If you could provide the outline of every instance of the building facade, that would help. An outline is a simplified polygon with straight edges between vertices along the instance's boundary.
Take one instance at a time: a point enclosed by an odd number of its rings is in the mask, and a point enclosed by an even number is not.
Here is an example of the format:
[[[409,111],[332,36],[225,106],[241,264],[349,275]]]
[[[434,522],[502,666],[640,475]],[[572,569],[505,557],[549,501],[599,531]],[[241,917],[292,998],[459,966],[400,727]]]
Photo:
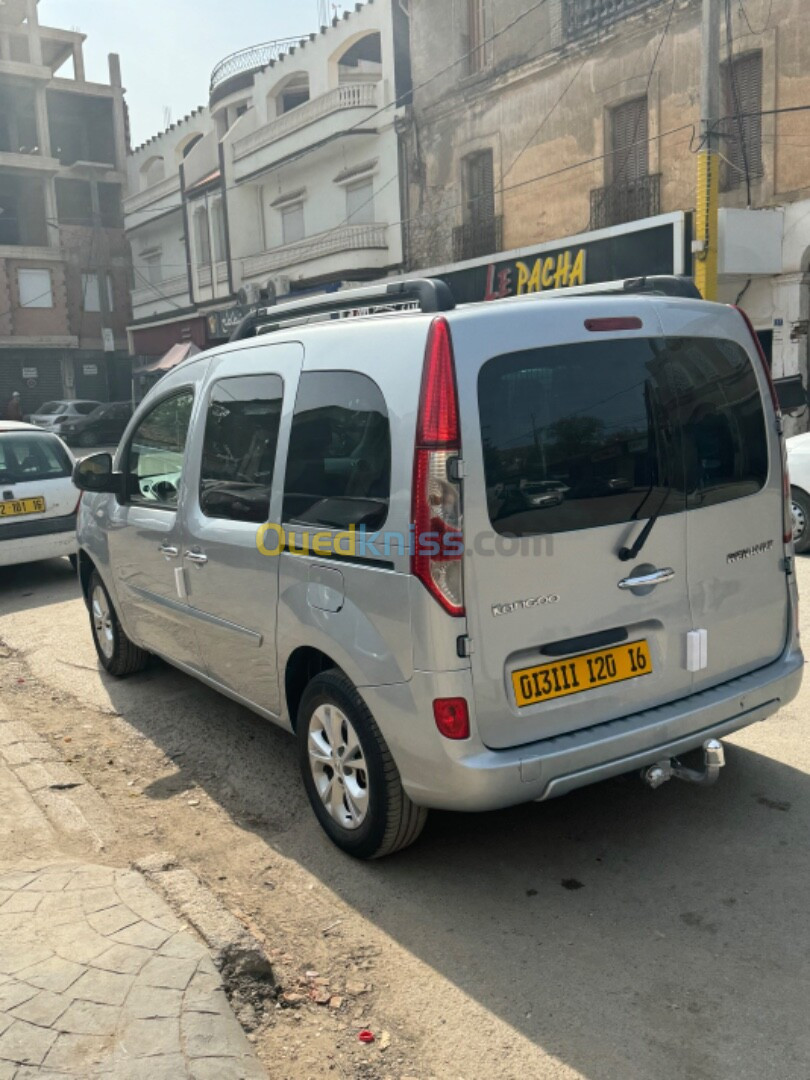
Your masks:
[[[106,400],[130,396],[130,364],[125,331],[130,317],[130,264],[121,205],[126,166],[126,117],[118,56],[110,55],[110,83],[91,83],[85,77],[81,33],[39,25],[36,0],[7,0],[0,8],[0,400],[3,406],[13,391],[21,392],[23,412],[30,413],[47,399],[77,397]]]
[[[414,103],[402,128],[406,177],[406,256],[410,269],[469,265],[471,272],[456,279],[468,300],[664,270],[690,273],[696,185],[701,53],[700,0],[447,0],[410,0]],[[727,5],[722,36],[721,300],[740,303],[750,313],[777,374],[807,373],[807,332],[810,307],[810,172],[807,168],[810,123],[810,61],[806,4],[799,0],[748,0]],[[675,253],[665,259],[673,231]]]
[[[126,226],[133,250],[135,285],[130,336],[133,353],[154,355],[181,341],[202,347],[222,341],[250,306],[272,297],[337,288],[347,282],[373,279],[403,268],[398,123],[410,87],[407,16],[397,0],[368,0],[314,35],[249,48],[222,61],[212,74],[208,104],[135,150],[129,159],[129,193],[125,203]]]

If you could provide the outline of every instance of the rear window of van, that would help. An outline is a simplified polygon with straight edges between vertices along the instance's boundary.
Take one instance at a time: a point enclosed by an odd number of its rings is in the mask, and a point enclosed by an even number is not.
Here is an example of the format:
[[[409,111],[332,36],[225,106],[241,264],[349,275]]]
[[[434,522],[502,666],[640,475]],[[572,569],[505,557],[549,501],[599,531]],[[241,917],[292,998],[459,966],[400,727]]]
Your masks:
[[[646,519],[655,513],[672,514],[745,497],[762,489],[768,476],[768,449],[762,404],[754,368],[746,351],[732,341],[703,338],[631,338],[556,346],[497,356],[483,365],[479,377],[479,404],[489,516],[496,532],[518,536],[570,531]]]
[[[53,436],[36,432],[17,431],[0,434],[0,483],[12,484],[68,477],[72,472],[72,462],[58,439]]]

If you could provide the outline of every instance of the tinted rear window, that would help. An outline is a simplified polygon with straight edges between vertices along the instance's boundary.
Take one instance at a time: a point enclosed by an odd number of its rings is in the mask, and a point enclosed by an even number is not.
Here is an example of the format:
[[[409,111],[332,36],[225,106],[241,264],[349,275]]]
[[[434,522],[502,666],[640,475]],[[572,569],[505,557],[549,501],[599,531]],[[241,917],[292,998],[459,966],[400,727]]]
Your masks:
[[[11,484],[71,476],[72,464],[62,445],[55,437],[34,433],[19,432],[0,434],[0,484]]]
[[[734,342],[701,338],[629,339],[549,347],[496,357],[484,365],[479,375],[479,401],[489,515],[497,532],[518,535],[561,532],[628,522],[660,513],[669,514],[740,498],[758,491],[766,483],[768,468],[767,438],[756,376],[746,352]]]

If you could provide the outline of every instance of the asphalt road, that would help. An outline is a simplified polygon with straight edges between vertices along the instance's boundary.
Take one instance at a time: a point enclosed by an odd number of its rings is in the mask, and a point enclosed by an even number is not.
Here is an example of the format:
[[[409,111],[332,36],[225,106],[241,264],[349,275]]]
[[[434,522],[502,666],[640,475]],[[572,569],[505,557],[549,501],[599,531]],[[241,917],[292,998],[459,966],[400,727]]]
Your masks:
[[[380,864],[361,865],[342,856],[321,836],[300,788],[291,738],[161,663],[123,683],[99,676],[77,587],[65,561],[0,571],[0,634],[23,673],[2,686],[35,725],[74,753],[73,763],[97,786],[121,821],[122,842],[135,857],[161,845],[179,854],[286,953],[278,962],[283,982],[314,966],[340,990],[347,975],[368,979],[371,989],[334,1015],[313,1005],[292,1018],[286,1010],[264,1035],[263,1051],[275,1077],[453,1078],[587,1078],[591,1080],[806,1080],[810,1075],[810,843],[810,743],[806,731],[810,686],[777,716],[726,741],[727,765],[716,788],[704,790],[673,782],[653,793],[631,778],[621,778],[549,803],[478,816],[434,814],[418,846]],[[391,1050],[357,1048],[361,1023],[391,1033]],[[800,584],[810,594],[810,560],[799,560]]]

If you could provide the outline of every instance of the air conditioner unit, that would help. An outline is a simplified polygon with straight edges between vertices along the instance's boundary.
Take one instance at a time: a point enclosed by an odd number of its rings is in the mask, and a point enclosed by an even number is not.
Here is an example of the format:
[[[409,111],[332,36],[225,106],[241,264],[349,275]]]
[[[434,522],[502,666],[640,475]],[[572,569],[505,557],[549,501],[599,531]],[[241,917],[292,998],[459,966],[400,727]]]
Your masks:
[[[275,300],[289,295],[290,292],[291,278],[285,275],[278,275],[269,279],[266,287],[271,296]]]
[[[255,283],[246,283],[238,292],[239,305],[252,307],[258,305],[263,299],[263,291],[259,285]]]

